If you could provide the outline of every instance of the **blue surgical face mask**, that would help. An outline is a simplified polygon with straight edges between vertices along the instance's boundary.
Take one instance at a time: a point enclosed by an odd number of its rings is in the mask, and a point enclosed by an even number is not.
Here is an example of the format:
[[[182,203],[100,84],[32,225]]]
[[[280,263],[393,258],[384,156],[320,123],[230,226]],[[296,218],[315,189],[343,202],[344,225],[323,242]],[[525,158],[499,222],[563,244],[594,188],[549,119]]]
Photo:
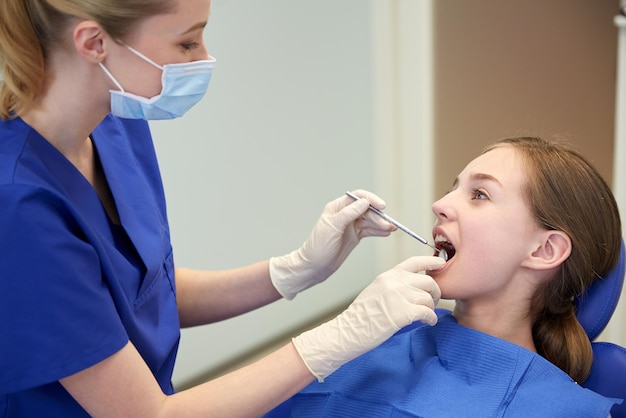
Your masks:
[[[119,89],[119,91],[111,90],[111,114],[123,118],[153,120],[173,119],[181,116],[197,103],[204,95],[207,89],[216,60],[212,56],[209,60],[205,60],[174,64],[159,65],[131,47],[127,46],[129,50],[139,57],[156,67],[162,70],[162,90],[160,94],[151,98],[136,95],[125,91],[121,85],[104,65],[100,62],[100,66]]]

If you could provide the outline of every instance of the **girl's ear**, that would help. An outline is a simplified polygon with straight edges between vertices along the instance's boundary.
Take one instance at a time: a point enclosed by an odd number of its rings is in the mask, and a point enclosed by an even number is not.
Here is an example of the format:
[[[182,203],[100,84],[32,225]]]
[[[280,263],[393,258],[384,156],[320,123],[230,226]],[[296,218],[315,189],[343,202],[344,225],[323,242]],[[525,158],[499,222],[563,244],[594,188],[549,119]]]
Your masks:
[[[572,247],[570,237],[563,231],[552,230],[542,231],[540,242],[536,249],[522,262],[522,266],[538,270],[545,270],[554,268],[559,266],[570,256]]]
[[[81,57],[91,63],[101,63],[106,55],[105,38],[110,39],[102,29],[96,22],[88,20],[83,20],[76,25],[73,31],[73,40],[75,48]]]

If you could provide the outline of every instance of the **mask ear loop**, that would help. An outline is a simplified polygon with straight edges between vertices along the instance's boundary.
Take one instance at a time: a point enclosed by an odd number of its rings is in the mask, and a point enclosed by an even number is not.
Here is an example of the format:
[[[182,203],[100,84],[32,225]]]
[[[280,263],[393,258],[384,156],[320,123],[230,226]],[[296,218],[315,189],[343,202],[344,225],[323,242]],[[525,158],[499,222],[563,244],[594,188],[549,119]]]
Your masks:
[[[108,69],[100,62],[99,65],[105,73],[117,87],[121,92],[125,92],[125,91],[122,86],[116,79]]]
[[[135,49],[128,45],[125,45],[131,52],[160,70],[163,71],[163,67]],[[117,87],[121,92],[125,92],[122,86],[116,79],[108,69],[100,61],[99,65],[103,70],[106,74]]]
[[[132,47],[127,45],[125,45],[130,51],[147,62],[151,64],[157,68],[161,70],[163,70],[163,66],[160,65],[155,62],[149,58]]]

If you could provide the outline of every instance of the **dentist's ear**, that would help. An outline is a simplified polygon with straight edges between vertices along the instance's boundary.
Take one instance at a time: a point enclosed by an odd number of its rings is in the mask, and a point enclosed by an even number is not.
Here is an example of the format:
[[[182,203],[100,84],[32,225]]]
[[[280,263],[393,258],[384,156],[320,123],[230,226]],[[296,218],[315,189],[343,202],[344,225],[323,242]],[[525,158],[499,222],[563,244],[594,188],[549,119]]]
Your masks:
[[[541,233],[539,243],[528,257],[522,262],[522,266],[538,270],[546,270],[558,267],[568,258],[571,253],[572,246],[570,237],[564,231],[548,230]]]
[[[102,29],[96,22],[89,20],[82,20],[74,27],[73,34],[73,42],[76,50],[81,57],[91,63],[101,63],[106,55],[105,38],[110,39]]]

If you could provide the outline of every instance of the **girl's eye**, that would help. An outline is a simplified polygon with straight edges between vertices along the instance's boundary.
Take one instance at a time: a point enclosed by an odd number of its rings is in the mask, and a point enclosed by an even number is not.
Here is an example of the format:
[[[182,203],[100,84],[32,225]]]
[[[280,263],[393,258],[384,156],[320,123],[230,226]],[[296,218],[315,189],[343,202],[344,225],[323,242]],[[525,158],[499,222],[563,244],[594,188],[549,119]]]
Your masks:
[[[475,200],[484,200],[488,199],[488,198],[487,194],[480,190],[476,189],[475,188],[472,192],[472,199]]]

